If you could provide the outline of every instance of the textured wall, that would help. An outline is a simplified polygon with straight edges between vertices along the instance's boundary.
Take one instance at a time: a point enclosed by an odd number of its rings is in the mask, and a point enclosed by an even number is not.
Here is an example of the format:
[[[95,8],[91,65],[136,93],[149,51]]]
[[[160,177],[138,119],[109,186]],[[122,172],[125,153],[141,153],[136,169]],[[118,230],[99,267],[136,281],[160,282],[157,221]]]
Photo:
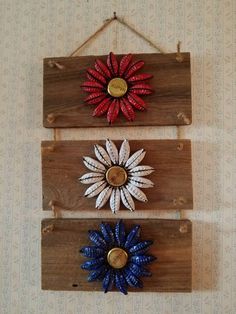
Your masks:
[[[0,314],[43,313],[83,313],[186,313],[236,313],[236,271],[235,202],[236,198],[235,139],[235,64],[236,53],[235,48],[236,4],[235,0],[199,0],[171,1],[161,0],[153,1],[145,0],[121,1],[89,0],[85,1],[65,0],[0,0],[0,52],[1,56],[0,69],[1,106],[0,111],[0,159],[1,204],[0,217]],[[191,52],[192,59],[193,113],[193,125],[181,129],[181,133],[184,138],[191,138],[193,142],[193,167],[195,206],[194,211],[186,211],[184,216],[193,219],[193,286],[194,290],[192,294],[130,294],[126,297],[118,294],[58,292],[48,292],[40,290],[40,220],[46,216],[50,217],[50,213],[42,213],[41,200],[40,140],[52,138],[52,132],[42,128],[42,59],[46,56],[62,56],[67,55],[100,26],[101,22],[112,14],[114,10],[168,51],[175,51],[178,39],[183,42],[182,49]],[[115,52],[153,52],[154,50],[121,26],[115,24],[103,34],[89,47],[83,50],[82,54],[107,54],[111,49]],[[114,138],[176,138],[176,128],[153,128],[110,129],[88,130],[63,131],[62,139],[92,139],[109,137]],[[158,213],[150,212],[131,214],[141,217],[177,217],[177,213]],[[84,215],[98,217],[100,213],[95,212]],[[132,217],[127,211],[126,217]]]

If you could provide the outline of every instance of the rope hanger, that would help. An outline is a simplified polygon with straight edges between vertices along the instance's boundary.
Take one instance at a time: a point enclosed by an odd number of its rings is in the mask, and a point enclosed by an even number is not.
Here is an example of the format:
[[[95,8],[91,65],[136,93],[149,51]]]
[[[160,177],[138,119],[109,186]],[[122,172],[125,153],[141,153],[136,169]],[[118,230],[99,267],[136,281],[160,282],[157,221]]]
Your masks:
[[[77,56],[80,51],[87,45],[91,43],[92,40],[96,39],[99,34],[103,32],[106,28],[114,22],[116,21],[127,28],[128,29],[146,42],[152,47],[158,51],[163,54],[166,54],[165,50],[161,47],[148,38],[143,34],[137,30],[126,21],[122,18],[118,17],[114,11],[113,13],[113,17],[105,20],[102,26],[100,27],[72,52],[69,56],[69,57],[73,57]],[[59,218],[60,214],[61,208],[58,207],[52,199],[49,204],[52,210],[54,218]],[[181,55],[180,48],[181,43],[182,42],[178,41],[177,46],[176,60],[181,63],[183,60],[182,53]],[[60,133],[58,128],[54,128],[53,131],[53,135],[54,141],[56,141],[60,140]],[[179,126],[176,126],[177,130],[177,139],[181,139],[181,135],[180,128]],[[182,219],[183,215],[181,210],[178,211],[178,217],[176,218]],[[43,232],[45,231],[45,233],[53,231],[53,225],[51,229],[51,226],[49,229],[45,230],[43,228]]]

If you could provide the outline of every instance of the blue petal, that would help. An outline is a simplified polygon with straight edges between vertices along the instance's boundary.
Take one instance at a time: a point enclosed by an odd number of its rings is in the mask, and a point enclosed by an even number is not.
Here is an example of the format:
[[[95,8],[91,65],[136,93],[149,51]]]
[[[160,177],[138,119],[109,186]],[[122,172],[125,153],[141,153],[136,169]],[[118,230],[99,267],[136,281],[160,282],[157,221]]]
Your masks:
[[[118,290],[122,293],[126,295],[127,295],[127,284],[123,275],[121,272],[117,271],[115,275],[115,284]]]
[[[88,277],[88,281],[91,282],[97,280],[101,280],[104,276],[108,269],[106,265],[102,265],[102,266],[95,270],[90,272],[90,273]]]
[[[106,243],[100,232],[92,230],[91,230],[87,233],[89,233],[89,237],[92,242],[96,245],[103,248],[106,248]]]
[[[156,259],[154,256],[148,255],[135,255],[130,257],[130,262],[134,262],[132,263],[139,265],[144,265],[148,264]]]
[[[125,248],[128,248],[136,244],[138,240],[140,231],[140,227],[139,225],[135,225],[131,230],[128,235],[126,239],[125,246]]]
[[[102,282],[104,292],[106,293],[112,289],[114,281],[114,271],[111,269],[109,269],[105,276],[103,280],[103,284]]]
[[[89,260],[83,263],[81,266],[82,269],[91,270],[95,270],[101,266],[104,262],[104,257],[100,257],[100,258]]]
[[[115,228],[115,237],[116,241],[119,246],[123,246],[125,242],[125,228],[124,224],[122,220],[119,220],[116,225]]]
[[[91,246],[84,246],[86,247],[82,247],[82,250],[81,248],[80,253],[84,256],[88,258],[97,258],[103,256],[104,256],[105,252],[102,248]]]
[[[136,277],[150,277],[152,275],[151,272],[150,272],[146,269],[139,265],[133,264],[135,263],[130,263],[127,267],[127,269],[131,271]]]
[[[142,254],[146,252],[150,246],[151,245],[153,244],[153,241],[144,241],[140,242],[131,247],[130,246],[129,252],[135,255]]]
[[[142,281],[137,277],[129,270],[127,268],[123,270],[123,273],[126,281],[129,286],[133,287],[137,287],[142,288],[143,286]]]
[[[111,245],[114,244],[114,234],[111,227],[108,223],[101,223],[100,225],[101,231],[105,240],[107,244]]]

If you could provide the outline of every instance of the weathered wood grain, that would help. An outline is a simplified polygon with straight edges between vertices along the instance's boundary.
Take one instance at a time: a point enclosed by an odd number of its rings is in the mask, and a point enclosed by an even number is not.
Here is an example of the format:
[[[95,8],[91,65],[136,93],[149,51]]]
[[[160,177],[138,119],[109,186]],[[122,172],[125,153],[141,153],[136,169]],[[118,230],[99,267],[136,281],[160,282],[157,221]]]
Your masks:
[[[145,96],[144,99],[148,105],[148,110],[145,112],[136,111],[136,118],[134,122],[127,122],[124,117],[120,115],[113,126],[144,126],[167,125],[183,125],[190,124],[192,119],[191,96],[190,53],[182,53],[183,58],[183,62],[177,62],[175,53],[167,54],[155,54],[136,54],[135,58],[145,61],[145,67],[140,72],[151,73],[154,77],[149,81],[155,91],[152,95]],[[95,59],[98,57],[105,62],[107,56],[82,56],[80,57],[71,57],[49,58],[44,59],[44,93],[43,100],[44,104],[43,117],[43,123],[45,127],[57,128],[62,127],[90,127],[109,126],[105,117],[92,117],[92,113],[94,106],[83,103],[86,95],[79,86],[86,80],[86,68],[94,66]],[[57,65],[53,66],[54,61]],[[121,59],[121,55],[117,57]]]
[[[141,224],[141,239],[152,239],[154,243],[148,252],[158,259],[148,266],[153,275],[147,278],[143,278],[144,287],[142,290],[138,289],[131,289],[128,291],[185,292],[191,292],[192,264],[192,228],[190,220],[172,220],[151,219],[147,220],[125,220],[126,229],[129,230],[132,225],[137,224]],[[90,243],[88,239],[88,230],[98,230],[101,221],[97,219],[46,219],[42,221],[42,231],[46,227],[53,225],[53,230],[49,232],[42,232],[42,289],[49,290],[64,290],[87,291],[101,291],[101,283],[97,282],[91,283],[87,282],[87,278],[88,272],[79,267],[85,261],[84,257],[80,255],[79,251],[81,247]],[[104,220],[108,221],[114,225],[115,220]]]
[[[146,155],[142,163],[149,165],[155,168],[155,172],[148,176],[155,184],[155,188],[144,189],[149,201],[146,203],[136,202],[136,210],[157,209],[193,209],[192,179],[191,158],[191,142],[188,140],[134,140],[130,141],[131,153],[136,151],[141,148],[146,149]],[[93,149],[93,145],[97,143],[104,145],[105,141],[44,141],[42,144],[42,172],[43,194],[43,209],[48,210],[52,208],[48,205],[52,200],[56,206],[66,210],[95,210],[95,202],[96,198],[88,198],[84,197],[84,192],[88,186],[81,184],[78,180],[84,173],[89,172],[85,167],[82,160],[82,156],[88,156],[95,157]],[[119,148],[121,141],[115,141]],[[110,210],[108,203],[104,208]],[[122,205],[121,209],[125,209]]]

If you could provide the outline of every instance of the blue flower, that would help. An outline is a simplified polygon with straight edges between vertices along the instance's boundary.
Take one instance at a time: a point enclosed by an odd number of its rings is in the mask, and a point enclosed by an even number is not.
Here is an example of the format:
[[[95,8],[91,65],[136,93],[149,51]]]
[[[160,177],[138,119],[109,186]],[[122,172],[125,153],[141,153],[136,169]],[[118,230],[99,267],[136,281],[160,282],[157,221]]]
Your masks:
[[[142,288],[143,284],[140,277],[151,276],[151,274],[144,266],[157,259],[153,256],[145,254],[153,242],[149,240],[145,241],[140,241],[140,225],[135,225],[126,235],[124,223],[120,219],[116,224],[114,230],[112,228],[108,223],[100,223],[100,231],[90,230],[89,233],[89,237],[93,245],[84,247],[80,250],[81,254],[89,259],[82,264],[80,268],[90,271],[88,278],[90,282],[98,280],[102,281],[103,290],[106,293],[115,287],[121,292],[126,295],[127,293],[128,286]]]

